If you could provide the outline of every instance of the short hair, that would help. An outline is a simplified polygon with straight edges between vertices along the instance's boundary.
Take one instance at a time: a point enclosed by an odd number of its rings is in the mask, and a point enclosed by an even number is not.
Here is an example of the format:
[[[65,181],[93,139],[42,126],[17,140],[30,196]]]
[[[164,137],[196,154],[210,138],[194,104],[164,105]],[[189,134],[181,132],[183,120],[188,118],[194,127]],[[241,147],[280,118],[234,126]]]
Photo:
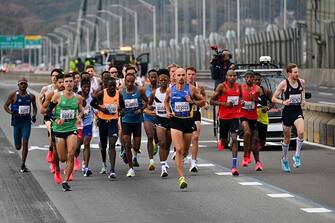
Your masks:
[[[64,79],[64,74],[58,74],[56,78],[57,82],[59,79]]]
[[[249,69],[248,71],[247,69],[244,73],[244,76],[250,75],[254,76],[254,71]]]
[[[110,72],[108,71],[103,71],[101,74],[101,79],[103,79],[104,74],[108,73],[110,76]]]
[[[156,72],[157,74],[157,70],[155,69],[150,69],[148,72],[148,74],[152,72]]]
[[[73,73],[67,73],[65,74],[64,75],[64,80],[66,78],[70,78],[74,79],[73,75],[71,74]]]
[[[125,71],[126,73],[130,70],[135,70],[133,71],[137,72],[136,68],[132,66],[128,66],[130,67],[127,67]]]
[[[262,77],[262,75],[258,72],[254,72],[254,76],[257,76]]]
[[[167,69],[159,69],[157,72],[158,76],[162,75],[166,75],[169,76],[169,70]]]
[[[92,68],[94,69],[94,66],[92,65],[87,65],[85,69],[86,70]]]
[[[91,83],[89,79],[85,78],[81,80],[81,87],[84,85],[91,85]]]
[[[89,73],[85,71],[86,72],[82,72],[80,73],[81,79],[84,74],[89,75]]]
[[[118,69],[115,65],[111,64],[110,66],[109,64],[108,71],[112,68],[114,68],[118,70]]]
[[[57,69],[53,69],[50,74],[51,77],[53,73],[56,72],[57,72],[59,76],[59,74],[64,74],[64,71],[61,69],[55,68]]]
[[[168,66],[167,68],[169,72],[171,69],[172,68],[177,67],[175,68],[179,68],[181,67],[177,64],[175,63],[173,63],[169,65]]]
[[[289,63],[286,68],[287,73],[291,73],[293,68],[299,67],[296,65],[298,64],[290,63]]]
[[[196,71],[197,73],[196,68],[192,67],[187,67],[186,69],[186,73],[189,69],[190,70],[196,73]]]

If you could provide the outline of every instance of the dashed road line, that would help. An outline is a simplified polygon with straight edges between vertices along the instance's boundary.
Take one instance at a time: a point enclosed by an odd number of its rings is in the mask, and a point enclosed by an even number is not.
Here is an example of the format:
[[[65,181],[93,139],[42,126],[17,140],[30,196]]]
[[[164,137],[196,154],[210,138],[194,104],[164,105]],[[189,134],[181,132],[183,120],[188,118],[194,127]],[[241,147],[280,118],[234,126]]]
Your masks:
[[[262,186],[263,184],[259,182],[239,182],[240,185],[245,186]]]
[[[265,194],[268,196],[272,198],[293,198],[294,196],[290,194],[284,193],[279,193],[275,194]]]
[[[230,172],[218,172],[214,174],[217,174],[215,175],[224,176],[230,176],[233,174]]]
[[[309,213],[329,213],[333,211],[325,208],[301,208],[302,211]]]

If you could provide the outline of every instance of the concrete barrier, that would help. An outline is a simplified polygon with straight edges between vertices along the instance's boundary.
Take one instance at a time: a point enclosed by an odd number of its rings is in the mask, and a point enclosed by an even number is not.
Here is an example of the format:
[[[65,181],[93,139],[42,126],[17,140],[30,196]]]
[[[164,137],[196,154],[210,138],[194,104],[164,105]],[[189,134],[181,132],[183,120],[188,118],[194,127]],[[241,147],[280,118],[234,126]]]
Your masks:
[[[333,88],[335,88],[335,69],[301,69],[300,72],[301,77],[306,81],[306,85],[312,87],[316,87],[323,86]]]

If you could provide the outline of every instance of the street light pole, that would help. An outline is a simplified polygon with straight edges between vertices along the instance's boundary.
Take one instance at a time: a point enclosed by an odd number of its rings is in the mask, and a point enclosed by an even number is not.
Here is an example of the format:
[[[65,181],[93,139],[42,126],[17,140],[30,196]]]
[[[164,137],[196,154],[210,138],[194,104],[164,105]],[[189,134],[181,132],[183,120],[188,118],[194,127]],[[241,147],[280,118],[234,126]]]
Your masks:
[[[92,22],[87,19],[81,18],[83,19],[79,19],[79,21],[83,21],[92,26],[93,27],[95,27],[95,23]],[[96,28],[97,38],[97,43],[99,42],[100,38],[98,30]],[[96,49],[95,49],[97,53],[99,51],[99,47],[98,44],[96,44]]]
[[[155,6],[150,4],[143,0],[138,0],[139,2],[143,4],[147,7],[151,9],[153,14],[153,44],[155,48],[157,44],[156,43],[157,39],[156,38],[156,8]]]
[[[138,41],[139,43],[138,38],[138,16],[137,12],[122,5],[118,4],[112,4],[107,7],[119,7],[123,9],[127,12],[134,16],[134,24],[135,40],[135,47],[138,48]]]
[[[237,58],[240,60],[241,51],[240,40],[240,0],[237,0],[237,52],[238,52],[237,56],[238,54]]]
[[[65,56],[65,70],[68,70],[68,64],[70,56],[70,31],[69,33],[66,29],[65,31],[69,34],[67,35],[66,35],[62,32],[64,32],[64,29],[60,27],[59,27],[55,29],[54,32],[59,34],[63,37],[67,38],[67,53],[66,57],[64,52],[63,55],[64,58]]]
[[[116,14],[106,10],[99,10],[99,12],[108,14],[109,15],[115,18],[119,19],[119,47],[122,47],[123,45],[123,21],[122,16],[120,16]]]
[[[174,13],[175,17],[175,40],[177,44],[178,42],[179,36],[178,27],[179,29],[178,20],[178,0],[176,0],[174,1],[174,5],[175,15]]]
[[[203,31],[203,38],[206,39],[206,0],[202,0],[202,7],[203,11],[202,13],[202,17],[203,27],[202,25]]]
[[[104,19],[99,16],[91,14],[89,15],[87,15],[87,17],[91,17],[95,18],[100,21],[106,24],[106,34],[107,48],[110,48],[110,28],[109,21]]]
[[[56,59],[57,57],[56,61],[58,60],[59,63],[62,64],[61,58],[64,56],[63,53],[63,46],[64,48],[63,38],[53,33],[48,33],[47,36],[50,36],[55,38],[59,40],[60,42],[60,49],[61,47],[60,53],[59,52],[58,46],[55,48],[57,49],[56,54]],[[57,55],[59,54],[60,54],[61,55]]]
[[[284,29],[288,28],[287,27],[287,0],[284,0],[284,13],[283,11],[284,15],[283,14],[284,18],[284,22],[283,20],[284,24]]]

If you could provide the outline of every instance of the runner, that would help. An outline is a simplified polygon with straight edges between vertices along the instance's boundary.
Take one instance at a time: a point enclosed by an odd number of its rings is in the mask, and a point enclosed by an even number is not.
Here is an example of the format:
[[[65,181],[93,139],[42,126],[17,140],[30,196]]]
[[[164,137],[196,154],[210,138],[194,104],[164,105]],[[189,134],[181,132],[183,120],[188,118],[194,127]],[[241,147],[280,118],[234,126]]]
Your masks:
[[[153,157],[157,152],[158,148],[157,144],[155,142],[154,144],[154,139],[157,139],[156,130],[154,125],[155,121],[155,112],[151,110],[147,109],[145,109],[144,118],[144,127],[147,137],[148,141],[147,144],[147,148],[149,159],[149,168],[148,166],[149,171],[154,171],[155,169],[155,163]],[[156,90],[158,86],[157,85],[157,71],[153,69],[148,71],[148,78],[150,82],[150,83],[145,85],[145,92],[147,97],[149,98],[152,92]]]
[[[236,82],[237,76],[235,71],[229,70],[226,76],[226,81],[222,83],[217,86],[214,93],[211,98],[210,103],[212,105],[219,105],[218,118],[219,116],[220,130],[219,128],[220,134],[221,146],[227,145],[229,140],[229,134],[231,139],[232,161],[232,166],[231,171],[233,176],[238,176],[239,174],[237,167],[237,157],[238,153],[237,136],[239,129],[239,124],[241,101],[240,99],[241,95],[241,89],[240,85]]]
[[[159,145],[159,155],[161,167],[161,177],[164,178],[168,176],[167,170],[169,167],[167,163],[167,159],[169,155],[169,151],[171,144],[171,133],[169,123],[169,119],[167,119],[166,110],[164,103],[166,96],[166,91],[169,85],[169,73],[167,69],[160,69],[157,73],[160,87],[156,89],[152,92],[150,97],[149,106],[153,105],[155,108],[156,119],[155,120],[156,129]]]
[[[43,103],[47,95],[55,90],[56,83],[57,81],[57,77],[59,74],[63,74],[63,70],[59,69],[53,69],[50,74],[51,78],[51,84],[46,86],[42,87],[40,94],[38,96],[38,105],[39,103],[40,107],[43,107]],[[53,162],[53,149],[51,137],[51,120],[47,121],[44,119],[45,124],[47,128],[48,134],[48,140],[49,148],[46,159],[47,159],[48,164]]]
[[[301,161],[300,152],[303,145],[304,127],[304,120],[302,108],[305,104],[305,93],[304,95],[305,81],[299,78],[299,73],[298,66],[291,63],[287,65],[286,71],[287,69],[288,78],[280,83],[277,88],[272,98],[272,102],[284,105],[282,116],[284,136],[284,140],[282,144],[283,155],[281,161],[283,171],[290,172],[290,168],[288,160],[288,155],[289,145],[291,137],[291,130],[292,126],[295,126],[297,130],[296,147],[296,151],[293,157],[294,162],[293,166],[297,168],[301,166]],[[277,99],[284,92],[285,100]]]
[[[99,110],[98,116],[99,118],[98,123],[100,139],[100,143],[102,159],[102,168],[100,172],[102,174],[106,174],[107,170],[106,160],[106,156],[107,142],[109,146],[108,150],[109,154],[109,159],[111,167],[107,178],[116,178],[115,167],[116,152],[115,149],[116,143],[118,136],[118,126],[119,110],[124,109],[124,102],[122,96],[119,92],[116,87],[116,80],[110,76],[106,87],[108,88],[98,92],[96,96],[91,103],[92,107]]]
[[[94,95],[97,91],[99,91],[100,84],[100,80],[96,77],[95,78],[95,73],[94,66],[92,65],[87,65],[85,70],[86,70],[87,73],[89,73],[89,77],[91,82],[91,89]]]
[[[78,139],[76,152],[75,157],[75,168],[73,169],[79,169],[79,167],[76,168],[76,165],[80,167],[80,163],[78,158],[82,144],[84,144],[83,158],[82,167],[82,171],[85,177],[91,176],[92,174],[92,170],[89,166],[90,154],[90,144],[92,137],[92,130],[94,114],[90,104],[92,100],[92,93],[90,90],[91,88],[89,79],[82,79],[81,82],[80,87],[81,91],[77,94],[81,95],[84,101],[83,106],[83,112],[84,116],[83,116],[81,124],[81,128],[80,130],[78,126]]]
[[[54,125],[52,127],[55,136],[57,153],[60,161],[62,162],[66,162],[65,179],[62,184],[63,191],[71,191],[71,188],[68,183],[71,179],[73,171],[74,159],[77,143],[77,128],[76,123],[81,119],[82,115],[82,97],[78,95],[73,92],[74,80],[72,74],[64,74],[64,91],[56,93],[52,98],[47,110],[47,115],[54,121]],[[52,114],[53,109],[55,109],[55,115]]]
[[[189,169],[190,172],[198,172],[197,162],[197,158],[199,147],[199,139],[201,127],[201,116],[200,107],[196,105],[196,109],[194,110],[193,117],[194,120],[196,125],[196,131],[193,132],[192,141],[191,139],[192,148],[192,152],[191,165]],[[188,84],[195,86],[197,89],[201,94],[205,100],[206,100],[206,95],[204,87],[200,85],[196,82],[196,69],[193,67],[187,67],[186,70],[187,80]],[[206,103],[204,107],[202,108],[207,109],[209,109],[208,108],[207,100]]]
[[[257,107],[258,99],[263,93],[260,87],[254,84],[254,72],[250,70],[247,70],[244,75],[245,83],[241,85],[241,89],[242,93],[241,102],[242,105],[240,113],[240,119],[243,132],[243,139],[244,155],[242,163],[242,166],[247,167],[251,162],[251,157],[250,153],[255,150],[254,141],[254,133],[256,129],[257,119]]]
[[[259,86],[262,90],[262,95],[258,97],[257,114],[258,118],[257,119],[257,130],[254,138],[255,140],[254,145],[254,149],[253,153],[255,160],[256,165],[255,168],[256,171],[261,171],[263,170],[263,166],[259,159],[259,151],[265,147],[267,131],[267,128],[269,124],[269,120],[268,111],[273,107],[273,103],[271,101],[272,96],[272,92],[268,89],[261,86],[261,82],[262,78],[260,73],[255,72],[254,75],[254,83]]]
[[[22,150],[22,161],[20,169],[20,173],[29,172],[29,170],[25,165],[28,153],[28,146],[31,129],[31,122],[35,123],[36,121],[37,108],[36,103],[36,99],[34,95],[27,91],[28,83],[27,79],[21,77],[18,82],[18,89],[10,94],[9,95],[4,105],[4,109],[7,113],[11,114],[11,124],[13,128],[14,141],[16,150]],[[31,114],[31,105],[33,107],[33,111]]]
[[[122,118],[122,128],[124,140],[125,142],[126,152],[129,168],[127,175],[129,177],[135,177],[135,172],[133,168],[132,152],[131,151],[132,144],[131,135],[133,136],[133,149],[135,153],[139,153],[140,146],[141,142],[141,123],[143,120],[142,112],[145,107],[145,105],[148,101],[147,97],[146,97],[144,88],[135,85],[136,71],[135,67],[128,67],[126,70],[125,82],[125,86],[121,91],[121,93],[125,102],[125,114]],[[136,156],[134,158],[137,162]]]
[[[59,163],[59,159],[57,153],[57,151],[55,145],[55,137],[52,130],[53,121],[46,115],[46,111],[53,96],[55,94],[64,90],[64,75],[60,73],[57,77],[56,87],[54,91],[48,93],[45,99],[41,108],[41,114],[45,115],[45,119],[44,117],[45,122],[50,122],[50,126],[51,130],[50,132],[51,144],[52,149],[53,147],[52,156],[52,161],[50,164],[50,172],[55,175],[54,176],[54,180],[56,184],[61,184],[62,181],[61,176]]]
[[[205,101],[201,94],[197,90],[194,86],[187,84],[186,79],[186,71],[182,68],[178,68],[174,75],[176,84],[168,88],[166,94],[165,102],[165,106],[168,118],[170,118],[169,125],[170,123],[172,141],[176,148],[176,162],[177,170],[179,177],[179,186],[181,190],[187,187],[187,183],[185,180],[183,172],[183,162],[184,154],[187,154],[188,152],[192,137],[193,132],[197,130],[192,116],[193,114],[193,105],[203,106],[205,105]]]
[[[81,81],[81,76],[78,72],[74,71],[73,73],[72,71],[72,74],[74,78],[74,92],[76,93],[80,91],[81,91],[81,85],[80,87]]]

